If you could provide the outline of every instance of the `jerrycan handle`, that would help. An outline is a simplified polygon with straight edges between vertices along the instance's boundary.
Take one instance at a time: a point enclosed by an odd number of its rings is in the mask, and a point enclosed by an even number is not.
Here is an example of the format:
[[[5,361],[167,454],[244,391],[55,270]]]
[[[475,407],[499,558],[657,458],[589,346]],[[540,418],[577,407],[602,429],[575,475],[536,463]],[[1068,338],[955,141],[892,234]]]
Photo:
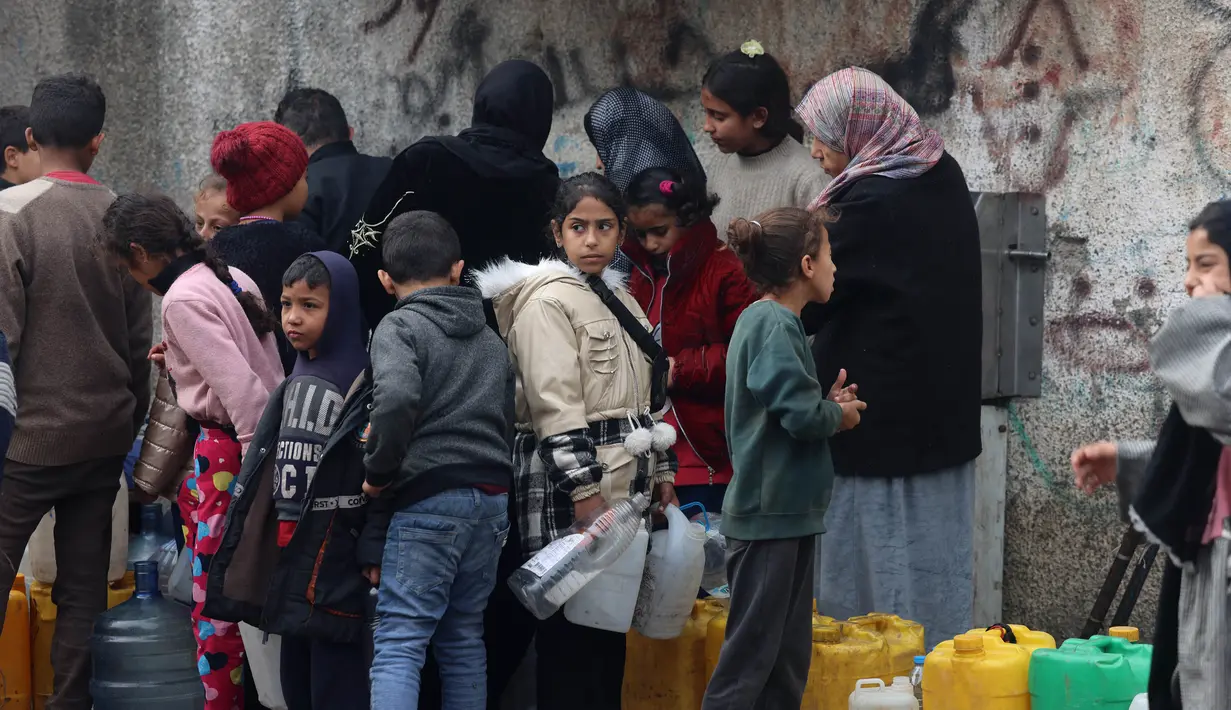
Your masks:
[[[856,687],[856,691],[866,688],[885,688],[884,680],[877,678],[871,679],[862,679],[857,681]]]
[[[705,530],[708,532],[711,528],[707,512],[703,504],[699,502],[692,502],[679,507],[680,512],[693,508],[696,508],[700,510],[703,518]]]
[[[1018,641],[1011,627],[1006,624],[995,624],[987,628],[987,631],[998,631],[1002,640],[1006,643],[1013,644],[1017,644]]]

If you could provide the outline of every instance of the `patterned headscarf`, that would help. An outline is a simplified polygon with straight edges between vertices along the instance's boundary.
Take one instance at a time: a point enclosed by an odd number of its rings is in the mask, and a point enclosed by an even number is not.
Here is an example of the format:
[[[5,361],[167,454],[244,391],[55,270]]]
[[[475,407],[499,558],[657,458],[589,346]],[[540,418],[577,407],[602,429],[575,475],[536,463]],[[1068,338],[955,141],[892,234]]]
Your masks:
[[[687,135],[672,112],[660,102],[633,88],[621,87],[605,92],[586,113],[584,127],[602,162],[606,176],[624,193],[636,175],[649,168],[672,168],[686,180],[698,180],[705,184],[705,173]]]
[[[831,149],[850,157],[850,164],[831,181],[808,208],[814,210],[828,204],[834,195],[859,178],[874,175],[897,179],[918,177],[932,168],[944,153],[944,141],[937,132],[923,125],[916,111],[879,76],[862,68],[851,67],[829,75],[812,87],[796,109],[796,114],[814,136]]]

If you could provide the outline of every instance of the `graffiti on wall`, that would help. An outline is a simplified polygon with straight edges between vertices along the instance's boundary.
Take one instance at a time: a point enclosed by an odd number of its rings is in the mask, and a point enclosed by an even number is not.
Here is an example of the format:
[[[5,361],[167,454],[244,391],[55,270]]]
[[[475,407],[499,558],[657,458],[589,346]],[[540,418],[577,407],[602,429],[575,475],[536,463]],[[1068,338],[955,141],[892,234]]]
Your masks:
[[[490,67],[506,56],[523,56],[537,61],[547,72],[555,85],[557,110],[594,99],[603,89],[615,86],[635,86],[662,100],[671,101],[695,94],[700,71],[717,55],[704,32],[676,2],[657,1],[601,16],[602,8],[582,8],[592,16],[586,19],[612,27],[604,47],[596,49],[576,33],[564,32],[547,24],[554,20],[545,13],[521,29],[523,40],[510,52],[506,36],[499,57],[487,45],[496,33],[487,7],[480,3],[469,4],[447,20],[438,0],[391,0],[360,27],[369,36],[394,35],[410,28],[403,63],[389,78],[396,86],[400,111],[404,117],[444,129],[456,123],[446,109],[452,99],[466,98]],[[433,54],[430,66],[420,57],[424,43],[439,32],[443,52]],[[501,25],[501,35],[509,30]]]

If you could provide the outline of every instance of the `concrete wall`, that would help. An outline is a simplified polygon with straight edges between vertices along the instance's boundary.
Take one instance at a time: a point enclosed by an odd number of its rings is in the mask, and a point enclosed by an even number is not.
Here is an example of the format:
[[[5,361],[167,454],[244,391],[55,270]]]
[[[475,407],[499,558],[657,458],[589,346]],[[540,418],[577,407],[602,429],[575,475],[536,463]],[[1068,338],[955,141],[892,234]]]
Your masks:
[[[109,93],[108,135],[96,174],[120,190],[155,186],[185,199],[206,169],[211,134],[241,121],[267,118],[289,85],[310,84],[333,91],[348,109],[361,149],[390,155],[425,133],[453,132],[468,124],[470,94],[485,70],[506,57],[529,57],[548,69],[556,85],[558,114],[548,151],[567,176],[594,165],[580,118],[598,91],[629,82],[670,102],[691,132],[699,134],[698,82],[709,59],[754,36],[789,66],[797,94],[829,71],[854,63],[882,71],[944,136],[975,190],[1046,192],[1052,262],[1049,266],[1043,399],[1018,403],[1010,440],[1005,585],[1006,618],[1064,635],[1077,632],[1089,609],[1122,531],[1107,495],[1087,501],[1072,486],[1066,458],[1074,444],[1098,437],[1134,437],[1153,433],[1167,403],[1146,369],[1145,339],[1181,294],[1184,224],[1206,201],[1223,196],[1231,182],[1231,132],[1223,127],[1230,78],[1231,2],[1224,0],[714,0],[573,2],[442,0],[276,0],[224,3],[195,0],[5,0],[0,38],[0,103],[26,101],[37,77],[69,69],[93,72]],[[1152,597],[1146,596],[1136,621],[1151,627]]]

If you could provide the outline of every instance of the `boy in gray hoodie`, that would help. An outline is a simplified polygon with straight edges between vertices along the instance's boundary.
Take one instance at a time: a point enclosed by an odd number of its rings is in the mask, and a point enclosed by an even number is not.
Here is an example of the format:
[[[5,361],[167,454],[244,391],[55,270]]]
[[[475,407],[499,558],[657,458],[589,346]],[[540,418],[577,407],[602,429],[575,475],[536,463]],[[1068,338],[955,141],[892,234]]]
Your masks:
[[[483,612],[495,582],[497,562],[508,530],[507,501],[512,472],[510,443],[516,379],[504,343],[487,325],[479,291],[459,285],[463,266],[459,239],[449,224],[438,214],[415,210],[392,220],[383,236],[381,283],[398,300],[395,309],[377,325],[370,348],[374,390],[365,460],[367,473],[364,491],[392,511],[381,568],[369,570],[369,578],[380,587],[370,703],[382,709],[416,708],[427,645],[431,642],[450,707],[486,708],[486,660],[483,639]]]

